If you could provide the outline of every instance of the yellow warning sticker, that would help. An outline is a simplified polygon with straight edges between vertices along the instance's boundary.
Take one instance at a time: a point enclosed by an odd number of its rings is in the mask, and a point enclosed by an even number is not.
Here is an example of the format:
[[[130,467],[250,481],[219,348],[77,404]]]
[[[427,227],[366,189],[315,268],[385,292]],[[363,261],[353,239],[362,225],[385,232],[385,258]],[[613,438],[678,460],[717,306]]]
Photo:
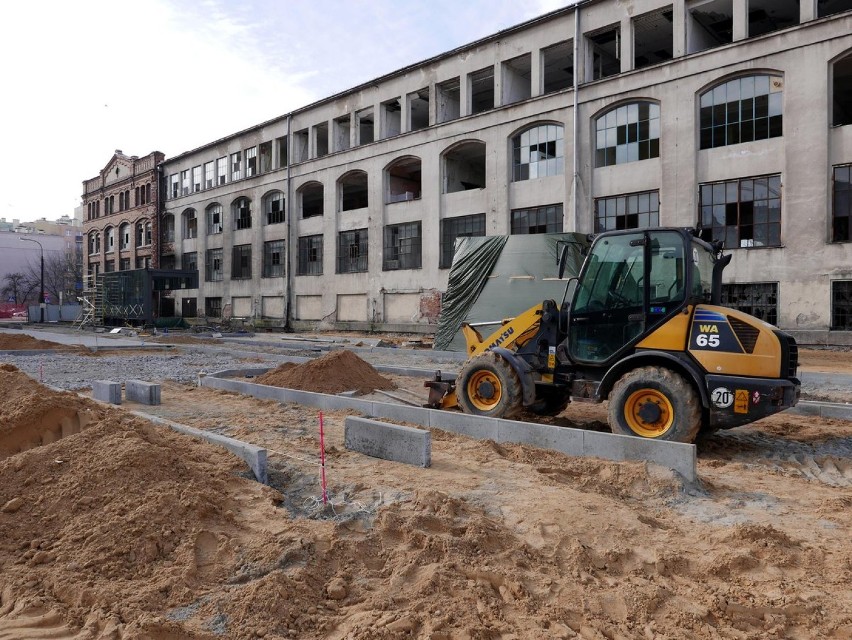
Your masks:
[[[742,414],[748,413],[749,407],[749,394],[748,390],[737,389],[735,393],[734,412]]]

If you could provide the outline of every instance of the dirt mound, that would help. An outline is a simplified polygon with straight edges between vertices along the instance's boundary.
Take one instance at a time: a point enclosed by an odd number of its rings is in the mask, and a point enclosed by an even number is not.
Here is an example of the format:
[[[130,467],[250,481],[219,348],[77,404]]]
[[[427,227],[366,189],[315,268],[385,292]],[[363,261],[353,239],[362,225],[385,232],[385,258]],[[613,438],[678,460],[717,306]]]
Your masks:
[[[0,333],[0,350],[44,350],[48,349],[57,350],[78,350],[79,347],[70,346],[38,339],[23,333],[18,334]]]
[[[377,389],[395,389],[394,383],[380,374],[369,364],[349,350],[336,350],[309,362],[296,366],[290,363],[286,363],[257,377],[256,383],[307,391],[332,394],[352,390],[356,390],[363,394],[371,393]]]

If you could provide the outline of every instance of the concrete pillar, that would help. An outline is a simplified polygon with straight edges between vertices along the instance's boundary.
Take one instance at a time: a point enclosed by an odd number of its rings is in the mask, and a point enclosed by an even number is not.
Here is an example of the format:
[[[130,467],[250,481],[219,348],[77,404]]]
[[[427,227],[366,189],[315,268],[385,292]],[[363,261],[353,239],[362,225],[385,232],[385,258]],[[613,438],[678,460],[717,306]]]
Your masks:
[[[460,76],[459,97],[459,117],[463,117],[469,115],[471,111],[470,84],[471,82],[469,74],[463,74]]]
[[[732,36],[734,42],[748,38],[748,0],[733,0],[733,31]]]
[[[800,23],[804,23],[814,19],[816,19],[818,13],[817,8],[817,0],[801,0],[800,5],[800,17],[799,19]]]
[[[687,54],[686,16],[685,0],[679,0],[673,4],[673,57],[677,58]]]
[[[542,95],[543,91],[543,68],[542,70],[543,58],[542,53],[540,48],[534,47],[531,52],[531,70],[530,74],[531,92],[532,97]]]
[[[622,73],[633,70],[634,64],[634,57],[633,53],[634,49],[632,21],[629,15],[621,19],[619,31],[620,35],[620,48],[619,52],[620,58],[620,68]]]

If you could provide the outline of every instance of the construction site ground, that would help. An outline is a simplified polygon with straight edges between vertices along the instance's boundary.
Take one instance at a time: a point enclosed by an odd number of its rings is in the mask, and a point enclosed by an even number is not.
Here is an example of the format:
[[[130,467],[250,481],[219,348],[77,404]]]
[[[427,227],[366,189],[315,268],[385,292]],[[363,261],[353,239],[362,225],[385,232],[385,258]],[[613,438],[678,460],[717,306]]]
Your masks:
[[[322,501],[318,410],[294,404],[285,405],[197,386],[197,373],[221,368],[276,367],[290,355],[316,357],[333,348],[347,348],[371,364],[457,371],[461,360],[437,356],[412,336],[304,335],[298,348],[275,346],[294,336],[100,336],[96,353],[78,332],[0,330],[0,472],[0,638],[212,639],[217,638],[427,638],[432,640],[574,638],[852,638],[852,421],[782,414],[698,442],[698,483],[688,484],[671,471],[651,465],[576,458],[528,447],[473,440],[438,430],[432,432],[432,467],[423,469],[347,452],[342,441],[346,412],[324,412],[328,505]],[[852,358],[847,350],[801,350],[806,397],[835,402],[852,402]],[[268,448],[270,487],[254,482],[244,463],[224,451],[155,425],[130,412],[142,412]],[[162,383],[161,404],[108,406],[88,399],[91,380],[138,378]],[[605,405],[572,404],[551,424],[607,431]],[[397,388],[367,395],[378,400],[423,402],[423,378],[387,375]],[[50,345],[33,345],[31,339],[50,337]],[[327,373],[346,379],[346,369]],[[397,344],[394,350],[369,346]]]

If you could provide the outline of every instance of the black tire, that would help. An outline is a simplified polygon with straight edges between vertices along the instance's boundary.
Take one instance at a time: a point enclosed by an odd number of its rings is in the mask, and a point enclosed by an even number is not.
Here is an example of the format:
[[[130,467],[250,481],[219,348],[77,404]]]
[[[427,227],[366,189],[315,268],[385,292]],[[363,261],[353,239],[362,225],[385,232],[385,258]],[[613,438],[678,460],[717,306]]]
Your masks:
[[[540,416],[555,416],[561,413],[565,410],[570,402],[570,397],[566,389],[561,389],[557,388],[553,389],[548,388],[544,389],[539,388],[537,391],[537,397],[534,403],[525,409]]]
[[[676,442],[693,443],[702,425],[702,408],[696,391],[684,377],[666,368],[644,367],[629,371],[617,381],[609,396],[609,422],[613,433]]]
[[[498,354],[488,351],[468,361],[463,367],[456,381],[456,394],[459,405],[465,413],[493,417],[510,417],[521,411],[523,397],[521,384],[517,374],[508,362]]]

